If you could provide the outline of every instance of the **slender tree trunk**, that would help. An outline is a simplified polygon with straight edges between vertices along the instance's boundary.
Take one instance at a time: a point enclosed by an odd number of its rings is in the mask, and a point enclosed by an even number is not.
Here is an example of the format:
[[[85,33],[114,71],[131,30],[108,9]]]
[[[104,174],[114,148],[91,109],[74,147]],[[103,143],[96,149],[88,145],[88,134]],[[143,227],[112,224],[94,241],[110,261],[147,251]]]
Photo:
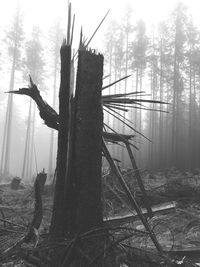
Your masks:
[[[128,63],[129,57],[128,59],[129,48],[128,44],[129,42],[129,34],[127,30],[126,35],[126,44],[125,59],[125,76],[127,76],[128,72]],[[125,150],[123,147],[122,152],[122,162],[124,163],[125,156],[126,152],[125,154]],[[123,92],[127,93],[127,88],[128,90],[127,86],[129,85],[127,83],[127,79],[125,79],[125,91]],[[125,124],[123,124],[122,127],[122,133],[125,134],[125,130],[126,130]],[[126,117],[126,112],[123,112],[123,116]]]
[[[163,142],[164,138],[163,137],[164,133],[163,128],[163,114],[164,113],[160,112],[159,123],[159,168],[162,169],[164,165],[163,156]],[[163,40],[161,40],[160,49],[160,101],[164,102],[163,101],[163,44]],[[163,106],[164,105],[160,104],[160,110],[163,111]]]
[[[12,127],[13,109],[13,96],[12,94],[8,96],[8,104],[7,108],[8,112],[7,111],[8,116],[7,118],[7,122],[5,126],[5,137],[6,135],[5,142],[5,156],[3,160],[4,161],[3,168],[3,173],[5,174],[9,174],[10,162],[10,151],[11,139]],[[10,90],[13,90],[14,86],[15,72],[15,51],[14,53],[12,65],[10,81],[10,87],[9,85]],[[16,48],[15,49],[16,51]]]
[[[151,135],[152,141],[153,143],[151,144],[152,148],[152,152],[151,156],[152,160],[152,168],[155,169],[156,167],[157,162],[156,159],[156,131],[155,133],[156,125],[156,121],[155,112],[152,112],[152,123],[151,132],[152,130]],[[152,87],[152,98],[154,101],[155,97],[155,93],[157,84],[156,83],[156,76],[154,67],[153,65],[153,71],[152,84],[153,82]],[[152,107],[152,109],[155,109],[155,105],[153,102]],[[154,63],[152,64],[154,65]]]
[[[142,142],[140,134],[138,138],[139,140],[139,145],[138,143],[139,150],[137,154],[138,156],[138,160],[137,160],[139,168],[140,166],[141,168],[142,158],[142,154],[141,152],[142,146],[141,144]],[[139,90],[142,91],[143,83],[143,68],[141,64],[139,74]],[[138,131],[142,133],[142,111],[140,108],[138,111],[139,114],[138,119]]]
[[[177,164],[177,123],[177,118],[178,100],[179,82],[179,64],[178,57],[177,52],[178,54],[177,41],[177,30],[176,28],[175,41],[174,62],[174,66],[173,70],[174,74],[173,83],[173,102],[172,121],[172,139],[171,156],[172,166],[176,166]]]
[[[29,163],[29,158],[30,144],[30,140],[31,126],[31,122],[32,106],[32,101],[30,98],[29,107],[29,111],[27,125],[26,135],[25,146],[24,155],[22,171],[22,178],[23,180],[27,180],[28,176],[27,178],[28,173]]]
[[[34,147],[35,143],[34,145],[35,129],[35,117],[36,109],[36,105],[34,102],[33,109],[32,123],[31,132],[30,148],[30,164],[28,173],[28,177],[27,177],[30,182],[32,177],[33,171],[33,162],[34,160],[32,159],[35,159],[34,154]]]
[[[197,124],[196,126],[197,118],[197,114],[196,110],[197,106],[196,99],[196,84],[195,71],[195,67],[193,70],[193,84],[194,96],[193,100],[194,98],[193,109],[193,121],[196,123],[193,123],[193,144],[194,158],[193,156],[194,164],[195,169],[197,166],[197,152],[198,154],[197,150],[197,146],[196,144],[198,143],[197,134]]]
[[[169,113],[167,113],[165,117],[165,148],[166,153],[165,154],[165,163],[167,167],[170,167],[171,165],[171,138],[172,140],[171,132],[171,128],[168,126],[172,125],[170,124],[171,120]],[[166,97],[166,102],[169,103],[170,96],[170,86],[171,85],[167,84],[166,89],[167,90]],[[167,106],[167,112],[169,112],[169,106]]]
[[[9,109],[7,108],[6,113],[5,123],[4,126],[3,141],[2,147],[1,160],[1,165],[0,169],[2,174],[4,174],[4,169],[5,155],[5,151],[7,136],[8,120]],[[7,107],[9,106],[9,99],[11,98],[8,98],[8,103]]]
[[[136,88],[136,92],[138,92],[139,82],[139,70],[137,66],[136,69],[136,82],[135,86]],[[136,107],[134,110],[134,116],[135,114],[134,119],[135,127],[137,130],[138,120],[138,111]],[[137,100],[137,93],[135,96]]]
[[[189,148],[188,146],[189,157],[188,161],[189,163],[189,168],[192,168],[192,141],[193,143],[192,138],[192,74],[191,57],[191,49],[190,47],[189,64],[189,121],[188,138],[188,144]]]

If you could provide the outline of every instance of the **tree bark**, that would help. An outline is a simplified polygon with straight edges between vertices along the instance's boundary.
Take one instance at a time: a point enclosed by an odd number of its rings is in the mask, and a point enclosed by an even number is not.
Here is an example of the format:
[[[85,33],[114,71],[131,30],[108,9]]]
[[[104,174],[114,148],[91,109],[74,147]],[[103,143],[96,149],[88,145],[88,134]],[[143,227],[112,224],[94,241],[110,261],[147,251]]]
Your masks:
[[[75,175],[75,181],[78,189],[77,210],[77,216],[76,221],[77,227],[76,231],[83,232],[101,226],[103,222],[102,206],[101,201],[101,178],[102,156],[102,140],[103,118],[103,114],[101,100],[101,94],[103,71],[103,56],[94,54],[94,53],[86,51],[79,51],[79,58],[77,74],[77,80],[75,102],[76,106],[75,127]]]
[[[64,194],[65,182],[66,170],[67,154],[68,132],[68,127],[69,105],[70,81],[71,57],[71,47],[64,44],[61,48],[60,55],[61,53],[61,80],[59,96],[59,122],[58,141],[57,164],[57,175],[55,187],[54,201],[52,218],[50,230],[50,236],[58,238],[63,237],[64,229],[64,223],[63,219],[64,211]]]

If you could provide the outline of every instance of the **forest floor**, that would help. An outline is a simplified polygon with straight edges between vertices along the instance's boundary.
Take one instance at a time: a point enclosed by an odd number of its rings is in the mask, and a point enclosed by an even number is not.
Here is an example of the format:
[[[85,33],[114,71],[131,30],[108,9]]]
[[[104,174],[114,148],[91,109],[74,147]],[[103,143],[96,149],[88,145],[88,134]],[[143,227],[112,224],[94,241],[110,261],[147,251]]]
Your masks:
[[[143,179],[151,204],[154,205],[171,201],[177,201],[176,207],[165,214],[159,215],[155,215],[149,222],[153,229],[163,249],[168,251],[186,249],[190,248],[194,251],[197,250],[197,253],[188,253],[187,257],[196,262],[200,262],[200,258],[196,256],[200,252],[200,173],[197,169],[195,172],[180,172],[174,169],[152,174],[145,172],[142,175]],[[11,190],[9,184],[2,184],[0,187],[0,254],[4,250],[12,246],[13,242],[23,236],[27,227],[33,218],[34,206],[34,193],[33,186],[25,185],[24,188],[17,190]],[[105,215],[111,217],[118,215],[125,215],[129,213],[131,209],[125,194],[120,187],[115,178],[112,174],[108,173],[104,175],[103,188],[104,186],[104,205]],[[40,234],[41,238],[47,234],[49,229],[53,199],[53,190],[51,186],[46,185],[43,194],[43,220],[40,229]],[[128,184],[140,205],[144,207],[143,199],[134,178],[134,172],[130,170],[123,170],[124,176]],[[136,234],[127,241],[127,244],[133,247],[140,247],[143,249],[155,249],[149,237]],[[9,266],[27,266],[29,265],[22,265],[17,258],[15,263],[15,258],[11,258],[8,262],[0,263],[0,266],[8,267]],[[135,220],[127,225],[140,230],[144,230],[143,226],[139,220]]]

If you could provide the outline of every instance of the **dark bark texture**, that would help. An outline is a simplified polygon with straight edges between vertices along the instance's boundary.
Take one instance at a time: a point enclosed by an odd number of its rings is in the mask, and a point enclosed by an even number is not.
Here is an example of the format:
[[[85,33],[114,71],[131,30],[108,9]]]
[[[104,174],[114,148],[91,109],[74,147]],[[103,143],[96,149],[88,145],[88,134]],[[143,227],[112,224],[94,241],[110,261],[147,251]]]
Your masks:
[[[76,109],[75,141],[75,178],[79,191],[77,205],[77,229],[80,233],[101,225],[103,221],[101,198],[101,177],[102,155],[102,142],[103,114],[101,100],[101,94],[103,70],[103,56],[94,54],[94,53],[86,51],[79,51],[79,60],[77,74],[77,80],[75,101]]]
[[[61,56],[61,81],[59,95],[59,122],[58,141],[57,164],[57,177],[55,186],[54,201],[52,219],[50,231],[51,235],[55,237],[63,237],[64,227],[65,229],[63,218],[65,204],[64,206],[65,194],[64,190],[65,186],[66,167],[67,157],[68,132],[69,103],[70,85],[71,54],[71,46],[62,45],[60,52]]]

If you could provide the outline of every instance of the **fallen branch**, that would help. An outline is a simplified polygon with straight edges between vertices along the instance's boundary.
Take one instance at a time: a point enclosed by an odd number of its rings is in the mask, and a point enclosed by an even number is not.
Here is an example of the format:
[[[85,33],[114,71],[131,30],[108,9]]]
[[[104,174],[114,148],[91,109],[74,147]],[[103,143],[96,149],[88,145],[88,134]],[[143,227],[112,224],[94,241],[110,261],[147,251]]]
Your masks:
[[[163,252],[162,248],[159,243],[148,222],[144,216],[143,216],[142,212],[135,199],[127,185],[123,177],[118,169],[115,164],[105,144],[104,140],[102,140],[103,152],[113,172],[117,177],[130,202],[133,207],[137,213],[146,230],[147,231],[148,231],[151,238],[156,248],[161,255],[163,254]]]
[[[46,267],[49,265],[45,265],[47,264],[41,262],[41,259],[36,257],[36,256],[31,255],[27,252],[20,250],[18,254],[20,258],[31,264],[35,265],[34,266],[42,267]]]
[[[4,222],[4,227],[6,223],[7,224],[8,224],[22,228],[26,229],[25,228],[27,227],[24,226],[13,222],[5,219],[1,219],[0,217],[0,221]]]
[[[35,194],[35,205],[34,216],[29,228],[29,230],[24,240],[24,242],[28,243],[31,239],[35,238],[35,246],[37,245],[38,239],[38,234],[37,230],[38,230],[42,221],[43,214],[42,201],[41,191],[42,191],[44,184],[44,179],[42,179],[45,174],[44,172],[38,174],[34,184]]]
[[[35,205],[34,216],[32,221],[28,230],[28,232],[25,236],[22,232],[21,235],[22,235],[21,238],[16,240],[13,245],[6,249],[1,253],[1,258],[5,258],[9,256],[15,249],[20,247],[24,242],[27,243],[34,239],[35,247],[37,244],[39,239],[38,230],[42,221],[42,206],[41,189],[43,188],[44,182],[42,178],[41,180],[41,176],[45,174],[43,173],[39,173],[37,176],[34,186],[35,190]],[[1,219],[0,220],[2,221],[16,226],[23,227],[23,226],[13,223],[7,220]]]

